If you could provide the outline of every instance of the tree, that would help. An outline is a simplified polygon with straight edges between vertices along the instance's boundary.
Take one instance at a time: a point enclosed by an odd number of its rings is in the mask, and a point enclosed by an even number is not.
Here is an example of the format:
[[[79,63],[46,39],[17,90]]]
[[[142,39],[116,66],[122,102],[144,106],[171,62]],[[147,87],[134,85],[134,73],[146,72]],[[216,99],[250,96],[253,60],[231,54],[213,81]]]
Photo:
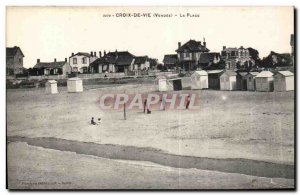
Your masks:
[[[259,65],[261,62],[261,60],[259,56],[259,52],[255,49],[250,47],[248,48],[249,54],[254,61],[256,65]]]
[[[150,68],[152,68],[158,65],[158,59],[153,58],[149,58],[150,66]]]

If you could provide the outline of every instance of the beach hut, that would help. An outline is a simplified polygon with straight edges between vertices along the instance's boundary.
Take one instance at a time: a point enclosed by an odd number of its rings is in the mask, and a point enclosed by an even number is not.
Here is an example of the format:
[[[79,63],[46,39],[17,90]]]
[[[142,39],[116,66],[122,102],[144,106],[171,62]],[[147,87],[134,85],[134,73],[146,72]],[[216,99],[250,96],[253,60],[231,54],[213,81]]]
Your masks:
[[[191,90],[192,88],[192,82],[191,77],[181,77],[178,79],[181,79],[182,87],[182,89],[187,90]]]
[[[293,91],[294,89],[294,74],[292,72],[288,71],[278,71],[274,76],[274,91]]]
[[[156,91],[165,91],[169,90],[167,88],[167,80],[166,76],[157,76],[155,80],[155,85]]]
[[[167,76],[157,76],[154,82],[155,86],[157,91],[170,91],[175,90],[173,91],[182,90],[182,78],[178,77],[178,75],[169,75]]]
[[[68,92],[82,92],[83,90],[83,84],[82,79],[78,78],[79,77],[75,77],[73,78],[69,78],[67,81],[67,86]]]
[[[247,90],[250,91],[255,91],[256,89],[255,79],[258,74],[260,73],[258,72],[250,72],[246,75],[247,85]]]
[[[195,71],[191,76],[191,80],[192,84],[191,88],[194,89],[203,89],[208,88],[208,73],[206,71],[200,70],[202,71]]]
[[[58,93],[57,86],[57,81],[53,80],[49,80],[45,83],[46,93],[49,94],[54,94]]]
[[[208,76],[208,88],[213,89],[220,89],[220,78],[221,74],[225,71],[223,70],[209,70],[208,72],[207,70]]]
[[[220,89],[223,90],[234,90],[238,89],[236,87],[236,79],[237,73],[233,71],[225,71],[220,77]]]
[[[236,82],[237,90],[246,91],[247,89],[247,77],[245,77],[249,74],[246,72],[238,72],[236,78]]]
[[[274,86],[273,85],[273,73],[269,71],[263,71],[258,74],[257,75],[255,79],[256,91],[264,92],[273,91]]]

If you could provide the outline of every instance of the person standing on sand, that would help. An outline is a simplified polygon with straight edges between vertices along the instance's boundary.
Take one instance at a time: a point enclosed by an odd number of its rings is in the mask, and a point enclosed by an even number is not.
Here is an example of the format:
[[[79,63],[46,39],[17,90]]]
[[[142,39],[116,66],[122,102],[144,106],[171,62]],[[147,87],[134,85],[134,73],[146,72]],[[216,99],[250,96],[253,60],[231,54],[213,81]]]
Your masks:
[[[164,96],[162,96],[161,103],[162,101],[162,106],[163,110],[165,110],[165,106],[166,104]]]
[[[148,111],[147,104],[147,97],[144,102],[144,114],[146,110],[146,107]]]
[[[190,100],[190,96],[187,97],[186,109],[189,109]]]

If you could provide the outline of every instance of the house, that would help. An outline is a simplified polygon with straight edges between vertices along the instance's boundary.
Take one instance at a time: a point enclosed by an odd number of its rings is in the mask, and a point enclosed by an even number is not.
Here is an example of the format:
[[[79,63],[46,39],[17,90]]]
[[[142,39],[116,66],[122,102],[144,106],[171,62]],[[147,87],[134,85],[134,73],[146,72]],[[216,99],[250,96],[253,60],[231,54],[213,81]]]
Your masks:
[[[238,90],[247,91],[247,77],[245,77],[249,74],[246,72],[238,72],[236,78],[237,91]]]
[[[208,75],[208,88],[213,89],[220,89],[220,78],[221,74],[225,71],[223,70],[209,70],[207,71]]]
[[[221,58],[220,53],[214,52],[208,52],[206,53],[202,53],[200,54],[200,58],[198,63],[200,67],[201,68],[206,70],[211,69],[215,69],[222,68],[217,66],[221,63]]]
[[[273,82],[273,73],[269,71],[263,71],[258,74],[257,75],[255,78],[256,91],[265,92],[273,91],[274,87]]]
[[[250,72],[246,75],[247,85],[247,90],[250,91],[255,91],[256,89],[256,85],[255,80],[256,76],[260,73],[258,72]]]
[[[205,53],[210,51],[206,46],[205,38],[203,43],[202,45],[201,41],[190,40],[183,45],[181,45],[181,42],[178,42],[178,49],[176,50],[178,58],[178,63],[180,67],[181,68],[186,71],[195,70],[196,70],[199,64],[200,54]]]
[[[148,56],[136,56],[138,57],[134,57],[134,61],[130,69],[132,71],[144,70],[148,70],[150,67],[150,62]]]
[[[203,89],[208,88],[208,73],[206,71],[202,70],[200,71],[195,71],[191,76],[192,85],[192,89]]]
[[[23,58],[25,57],[23,53],[20,48],[20,47],[15,46],[13,47],[7,47],[6,50],[6,74],[8,75],[19,74],[23,73]]]
[[[167,69],[176,69],[177,64],[178,60],[177,54],[166,54],[168,55],[164,55],[164,57],[163,62],[165,67],[167,67]]]
[[[288,71],[278,71],[274,76],[274,91],[293,91],[294,89],[294,74],[292,72]]]
[[[37,63],[36,64],[33,68],[34,75],[67,75],[72,72],[71,71],[72,69],[70,65],[67,61],[67,58],[65,58],[65,61],[56,61],[56,57],[53,62],[41,62],[40,59],[37,59]]]
[[[226,69],[231,70],[235,70],[243,67],[247,67],[251,65],[254,65],[255,62],[254,61],[252,58],[248,49],[241,46],[240,48],[232,47],[227,48],[226,46],[223,46],[223,50],[221,52],[221,58],[225,63],[225,65]]]
[[[69,58],[69,62],[72,68],[72,72],[88,73],[88,68],[91,63],[97,59],[97,57],[96,52],[87,53],[83,52],[79,52],[75,54],[73,52]],[[101,52],[99,52],[99,55],[101,55]]]
[[[115,72],[121,72],[127,74],[131,67],[133,67],[134,61],[135,56],[128,52],[129,51],[124,51],[118,52],[117,50],[114,52],[110,52],[106,54],[106,52],[104,52],[104,56],[99,58],[90,64],[90,67],[93,73],[101,73],[110,72],[114,73]]]
[[[228,90],[230,91],[238,89],[236,87],[236,79],[237,73],[233,71],[225,71],[220,77],[220,90]]]

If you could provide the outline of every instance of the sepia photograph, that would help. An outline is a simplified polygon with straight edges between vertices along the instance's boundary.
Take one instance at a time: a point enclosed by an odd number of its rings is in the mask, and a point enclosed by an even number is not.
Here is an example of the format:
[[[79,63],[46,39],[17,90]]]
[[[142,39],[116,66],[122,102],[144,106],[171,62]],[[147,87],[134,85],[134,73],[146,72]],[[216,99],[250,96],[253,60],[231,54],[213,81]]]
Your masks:
[[[248,7],[210,6],[5,6],[6,102],[6,181],[8,190],[296,190],[295,160],[296,73],[295,46],[296,39],[295,26],[295,6],[254,6]]]

